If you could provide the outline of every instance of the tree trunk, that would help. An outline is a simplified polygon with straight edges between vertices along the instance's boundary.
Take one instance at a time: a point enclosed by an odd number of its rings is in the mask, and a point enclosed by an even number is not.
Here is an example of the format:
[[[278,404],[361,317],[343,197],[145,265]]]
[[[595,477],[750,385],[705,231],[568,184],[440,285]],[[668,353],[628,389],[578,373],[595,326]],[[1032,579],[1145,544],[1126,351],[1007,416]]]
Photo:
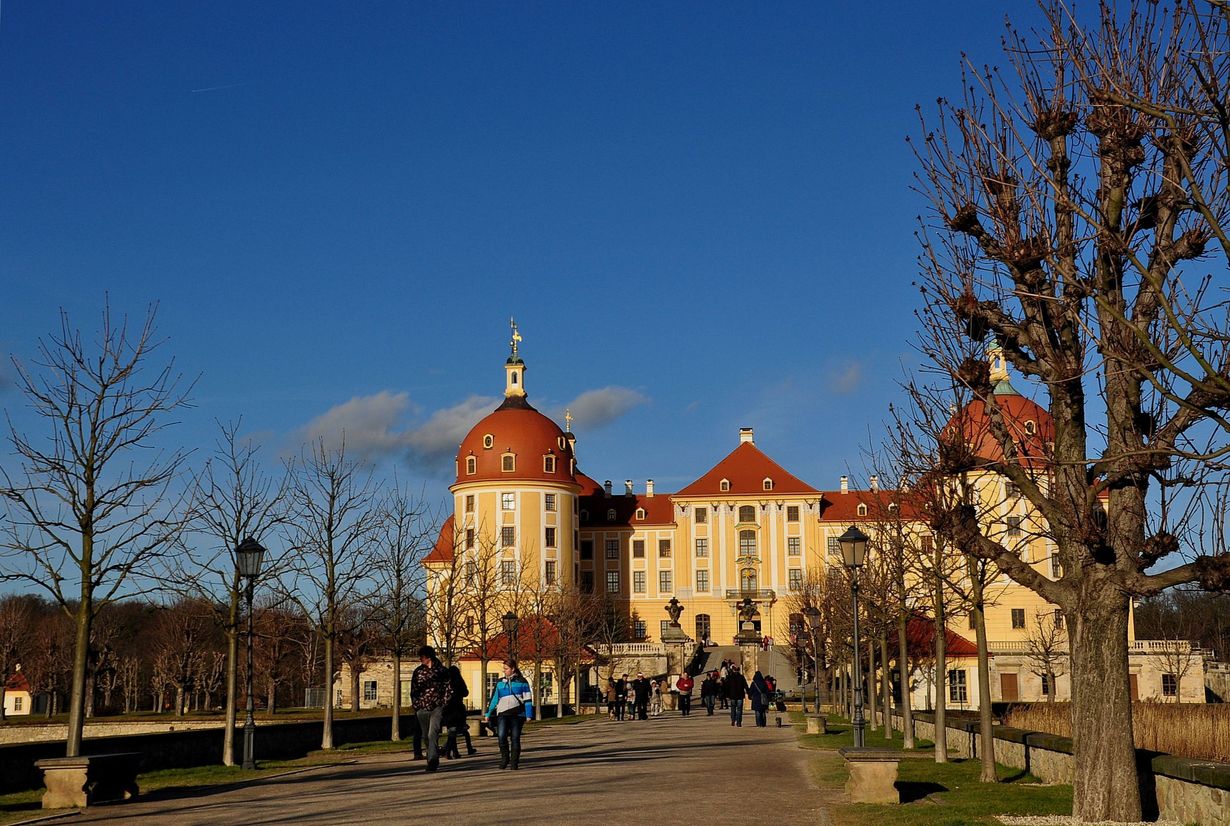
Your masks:
[[[480,694],[482,701],[480,708],[481,713],[485,714],[490,699],[488,695],[488,681],[487,676],[489,661],[486,652],[486,646],[485,642],[480,647]]]
[[[977,653],[977,665],[979,684],[979,712],[980,732],[979,737],[980,781],[986,783],[998,782],[995,765],[995,759],[989,664],[989,655],[985,621],[985,607],[983,599],[983,589],[980,579],[974,578],[974,612]]]
[[[268,717],[272,718],[276,710],[276,699],[277,683],[271,676],[267,683],[267,706],[266,713]]]
[[[356,661],[351,663],[350,679],[351,687],[351,709],[353,713],[358,713],[361,709],[361,697],[360,693],[361,685],[361,672]]]
[[[907,630],[908,618],[907,612],[901,610],[898,615],[898,669],[901,696],[900,705],[902,720],[903,746],[906,750],[915,748],[914,728],[912,714],[912,701],[910,689]]]
[[[334,640],[332,634],[328,632],[324,639],[323,665],[324,673],[324,701],[321,749],[328,750],[333,748],[333,723],[334,719],[333,700],[333,670]]]
[[[81,601],[77,609],[76,620],[76,634],[72,668],[72,677],[66,741],[66,757],[80,757],[84,725],[89,641],[93,610],[91,577],[92,563],[82,561]],[[92,544],[88,537],[82,537],[87,560]]]
[[[236,711],[238,684],[238,640],[239,606],[238,583],[233,580],[228,613],[228,625],[225,632],[227,649],[225,696],[225,722],[223,732],[223,766],[235,766],[235,745]]]
[[[175,717],[183,717],[186,700],[185,699],[185,692],[182,685],[178,685],[176,688],[175,703]]]
[[[400,721],[402,704],[401,685],[401,658],[400,651],[394,650],[392,654],[392,670],[393,674],[392,695],[392,703],[393,711],[391,723],[391,741],[397,742],[401,740]]]
[[[937,763],[948,763],[948,754],[946,734],[946,628],[942,586],[937,585],[936,589],[934,618],[935,638],[935,677],[934,682],[935,706],[934,710],[935,744],[934,756]]]
[[[884,632],[879,636],[881,671],[881,691],[884,725],[884,731],[885,739],[891,739],[893,735],[893,729],[891,713],[891,697],[888,648],[887,637]]]
[[[1071,645],[1072,719],[1074,763],[1074,815],[1082,821],[1140,821],[1141,812],[1128,673],[1128,615],[1127,596],[1112,583],[1103,581],[1078,598],[1079,611],[1066,612]]]

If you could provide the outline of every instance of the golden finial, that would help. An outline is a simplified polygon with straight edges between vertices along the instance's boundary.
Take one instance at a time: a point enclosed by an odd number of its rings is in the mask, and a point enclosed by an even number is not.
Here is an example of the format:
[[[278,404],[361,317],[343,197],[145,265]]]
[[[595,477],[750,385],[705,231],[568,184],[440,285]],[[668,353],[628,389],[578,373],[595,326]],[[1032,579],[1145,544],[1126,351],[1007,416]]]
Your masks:
[[[565,431],[570,432],[571,423],[573,419],[570,409],[566,409],[564,418],[566,424]]]
[[[517,329],[517,320],[511,317],[508,321],[508,326],[512,327],[512,341],[508,342],[508,344],[512,349],[513,358],[515,358],[517,354],[517,345],[521,343],[521,334]]]

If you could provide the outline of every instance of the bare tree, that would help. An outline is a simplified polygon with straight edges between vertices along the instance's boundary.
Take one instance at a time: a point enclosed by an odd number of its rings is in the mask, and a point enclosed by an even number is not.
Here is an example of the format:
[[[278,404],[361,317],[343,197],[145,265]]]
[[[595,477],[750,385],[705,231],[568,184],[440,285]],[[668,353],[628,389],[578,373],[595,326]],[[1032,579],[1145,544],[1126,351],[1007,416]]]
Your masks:
[[[40,341],[33,371],[15,361],[20,389],[34,413],[49,429],[43,440],[19,432],[10,420],[9,439],[20,459],[20,474],[0,470],[0,492],[7,501],[7,534],[3,546],[12,565],[5,577],[45,589],[75,623],[75,646],[66,753],[79,756],[85,713],[90,627],[99,609],[137,583],[173,544],[183,523],[178,501],[167,501],[186,454],[159,451],[156,442],[172,414],[188,402],[172,362],[150,371],[148,363],[158,352],[152,307],[141,325],[131,330],[125,318],[114,323],[109,308],[104,310],[98,340],[89,343],[61,311],[60,332]]]
[[[404,700],[401,693],[401,659],[424,641],[424,618],[421,594],[425,585],[422,561],[429,551],[439,528],[423,496],[413,497],[401,486],[395,485],[385,496],[382,504],[373,559],[376,584],[372,597],[374,606],[372,621],[378,630],[381,646],[392,658],[392,698],[391,741],[401,740],[400,718]]]
[[[1046,519],[1064,572],[1055,580],[1040,573],[986,533],[968,506],[957,506],[937,525],[963,549],[986,558],[1065,612],[1071,645],[1075,815],[1086,820],[1139,821],[1141,813],[1128,686],[1127,648],[1129,601],[1187,581],[1222,590],[1230,584],[1230,555],[1192,551],[1189,561],[1151,575],[1150,568],[1181,550],[1204,484],[1224,464],[1230,389],[1224,299],[1193,271],[1212,240],[1230,257],[1226,94],[1229,17],[1224,4],[1104,3],[1090,25],[1061,1],[1044,5],[1044,27],[1037,36],[1012,34],[1005,40],[1009,73],[969,66],[956,104],[943,100],[918,149],[921,187],[931,200],[938,226],[924,227],[922,263],[927,356],[985,404],[994,464]],[[1036,384],[1049,410],[1054,432],[1032,441],[997,402],[984,363],[953,342],[981,341],[989,333],[997,338],[1009,363]]]
[[[1062,614],[1040,611],[1033,617],[1026,640],[1027,657],[1031,670],[1047,683],[1047,702],[1054,702],[1057,691],[1057,678],[1066,672],[1068,657],[1068,646],[1067,637],[1062,620]]]
[[[4,705],[7,680],[20,668],[30,645],[35,613],[28,597],[17,595],[8,595],[0,599],[0,720],[5,719]]]
[[[238,700],[238,664],[244,582],[239,574],[236,548],[249,536],[270,543],[269,535],[285,518],[287,476],[276,480],[262,472],[258,457],[260,446],[239,436],[241,421],[218,423],[219,432],[213,454],[195,480],[191,512],[191,527],[205,539],[201,547],[190,550],[176,570],[175,590],[207,599],[220,612],[217,620],[226,637],[226,653],[223,743],[223,765],[235,765],[235,735]],[[267,551],[260,577],[268,581],[276,578],[281,567],[281,556]]]
[[[455,526],[455,518],[450,516],[446,519],[438,537],[432,560],[428,567],[427,600],[425,617],[428,637],[433,643],[442,662],[451,665],[460,652],[470,632],[466,621],[471,609],[471,597],[468,586],[470,563],[463,554],[467,534]]]
[[[339,635],[344,629],[343,607],[358,601],[369,575],[369,554],[377,518],[376,487],[369,470],[347,456],[344,445],[329,449],[322,440],[312,445],[296,469],[290,489],[294,559],[290,572],[288,595],[298,603],[323,643],[323,683],[327,696],[332,694]],[[325,696],[321,749],[333,749],[333,697]]]

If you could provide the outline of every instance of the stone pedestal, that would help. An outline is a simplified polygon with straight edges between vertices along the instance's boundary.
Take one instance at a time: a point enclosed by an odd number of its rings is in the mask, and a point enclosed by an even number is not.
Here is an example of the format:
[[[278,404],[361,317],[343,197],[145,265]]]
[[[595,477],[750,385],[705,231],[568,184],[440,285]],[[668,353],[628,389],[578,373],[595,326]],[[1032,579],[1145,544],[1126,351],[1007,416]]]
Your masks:
[[[822,734],[827,733],[826,720],[825,715],[816,714],[808,714],[806,717],[806,734]]]
[[[741,669],[748,681],[751,682],[752,677],[759,667],[759,656],[761,649],[760,639],[758,635],[752,643],[740,639],[741,665]]]
[[[138,794],[136,776],[142,760],[141,753],[114,753],[108,754],[43,759],[34,764],[43,771],[45,790],[41,803],[43,809],[72,808],[84,808],[99,802],[130,799]]]

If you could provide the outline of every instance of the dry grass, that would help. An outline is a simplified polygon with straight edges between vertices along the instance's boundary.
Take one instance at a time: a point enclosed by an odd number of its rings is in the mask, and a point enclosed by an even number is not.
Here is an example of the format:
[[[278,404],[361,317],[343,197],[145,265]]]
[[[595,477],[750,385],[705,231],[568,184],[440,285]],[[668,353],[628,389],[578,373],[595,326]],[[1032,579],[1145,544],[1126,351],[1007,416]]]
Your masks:
[[[1133,727],[1136,747],[1182,757],[1230,763],[1230,704],[1170,704],[1142,702],[1133,704]],[[1040,731],[1071,737],[1070,708],[1068,703],[1038,704],[1014,707],[1005,717],[1005,725],[1028,730]]]

